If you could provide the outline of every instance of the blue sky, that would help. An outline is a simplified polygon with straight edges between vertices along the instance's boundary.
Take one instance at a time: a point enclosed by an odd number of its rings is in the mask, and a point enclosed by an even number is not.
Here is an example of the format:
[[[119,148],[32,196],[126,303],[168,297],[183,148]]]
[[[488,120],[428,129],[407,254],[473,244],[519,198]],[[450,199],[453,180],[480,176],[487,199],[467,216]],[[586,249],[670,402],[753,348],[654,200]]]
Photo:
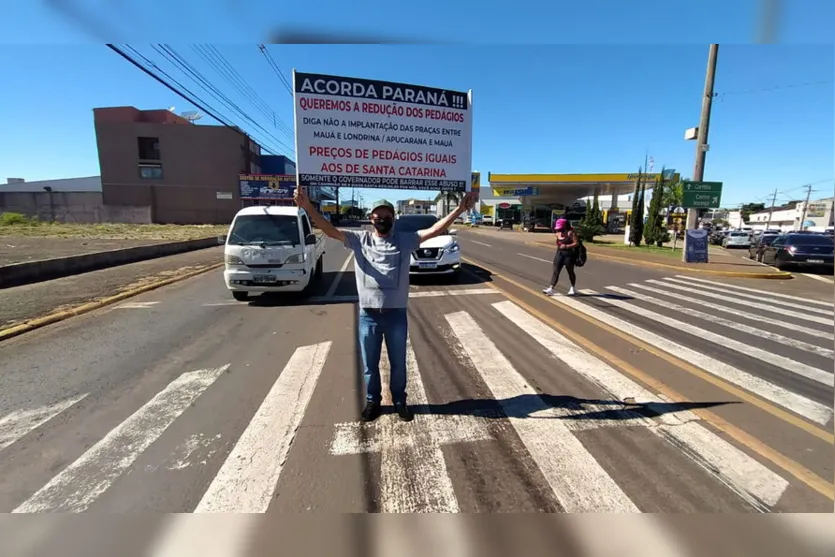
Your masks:
[[[684,141],[683,130],[698,124],[708,45],[586,45],[278,45],[268,48],[288,79],[291,69],[383,79],[474,91],[473,166],[483,172],[632,172],[643,162],[646,149],[654,157],[656,170],[665,165],[691,175],[695,143]],[[776,187],[783,192],[777,202],[802,196],[802,185],[815,182],[816,196],[832,195],[835,170],[834,58],[832,45],[725,45],[721,43],[705,179],[724,181],[723,206],[765,199]],[[0,63],[0,104],[5,132],[0,139],[0,178],[21,177],[31,180],[98,174],[91,109],[98,106],[133,105],[143,109],[175,106],[177,112],[194,108],[102,45],[89,44],[90,35],[30,7],[19,8],[14,17],[40,17],[49,38],[63,46],[11,44],[28,40],[26,34],[1,24]],[[292,127],[292,99],[254,43],[216,46],[280,119]],[[292,139],[277,129],[188,43],[172,41],[169,30],[161,28],[157,40],[171,42],[174,48],[283,143],[292,146]],[[135,40],[132,45],[226,115],[233,114],[169,64],[147,44]],[[723,16],[725,27],[712,34],[731,38],[731,26],[746,24],[753,38],[752,2],[741,2]],[[819,28],[802,34],[797,12],[781,19],[781,40],[820,40]],[[382,12],[371,10],[365,24],[347,23],[341,27],[356,32],[371,30]],[[391,36],[412,36],[421,29],[404,25],[375,27]],[[520,29],[522,15],[516,11],[508,16],[505,39]],[[597,29],[617,27],[618,18],[628,18],[609,9]],[[286,10],[285,28],[306,23],[292,6]],[[259,140],[266,136],[251,124],[232,117]],[[230,17],[223,41],[242,26]],[[274,30],[269,22],[256,19],[259,33]],[[321,19],[318,28],[336,29],[332,19]],[[529,19],[527,24],[544,30],[543,18]],[[705,34],[692,13],[694,34]],[[407,196],[402,192],[379,192],[391,198]],[[609,41],[626,40],[619,34],[607,34]],[[443,25],[430,27],[442,39]],[[679,10],[670,21],[689,16]],[[426,14],[407,19],[416,25]],[[249,13],[258,13],[258,7],[249,2]],[[198,17],[190,29],[202,29]],[[266,143],[279,147],[278,142],[268,137]],[[210,40],[205,35],[184,40]],[[456,19],[449,11],[443,21]]]

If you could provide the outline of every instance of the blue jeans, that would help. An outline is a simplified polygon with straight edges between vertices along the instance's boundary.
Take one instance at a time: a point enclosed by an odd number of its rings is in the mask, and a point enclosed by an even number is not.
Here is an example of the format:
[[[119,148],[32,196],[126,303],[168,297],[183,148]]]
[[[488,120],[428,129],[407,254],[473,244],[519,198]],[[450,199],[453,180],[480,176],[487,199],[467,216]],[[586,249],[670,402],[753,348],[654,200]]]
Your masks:
[[[390,387],[393,403],[406,403],[406,387],[407,383],[406,360],[408,320],[406,308],[378,309],[359,309],[359,337],[364,369],[364,378],[367,402],[381,403],[381,380],[379,368],[383,340],[385,339],[391,370]]]

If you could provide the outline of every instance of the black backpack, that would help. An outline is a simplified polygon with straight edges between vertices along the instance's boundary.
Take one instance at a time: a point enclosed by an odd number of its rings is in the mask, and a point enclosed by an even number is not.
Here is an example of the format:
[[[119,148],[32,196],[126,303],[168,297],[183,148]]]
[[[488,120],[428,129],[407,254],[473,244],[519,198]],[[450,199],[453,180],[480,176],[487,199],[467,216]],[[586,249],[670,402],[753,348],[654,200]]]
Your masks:
[[[577,252],[575,262],[575,267],[583,267],[587,260],[587,251],[585,245],[580,241],[577,247]]]

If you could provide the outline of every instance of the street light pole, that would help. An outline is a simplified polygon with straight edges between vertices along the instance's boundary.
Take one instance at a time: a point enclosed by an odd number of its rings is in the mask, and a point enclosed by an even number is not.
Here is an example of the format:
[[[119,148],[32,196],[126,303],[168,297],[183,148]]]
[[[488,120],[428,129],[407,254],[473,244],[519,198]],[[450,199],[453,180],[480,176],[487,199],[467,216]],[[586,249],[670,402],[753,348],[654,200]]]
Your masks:
[[[708,147],[708,135],[714,87],[714,82],[718,52],[718,44],[710,44],[706,78],[701,112],[697,138],[696,153],[693,176],[692,181],[697,182],[703,181],[705,160]],[[688,208],[686,223],[686,229],[696,229],[698,209]],[[682,258],[686,261],[686,235],[685,237],[685,249],[682,254]]]
[[[767,231],[770,227],[770,223],[771,223],[775,205],[776,201],[776,197],[778,192],[776,188],[773,195],[770,209],[766,226],[764,230]]]
[[[799,230],[802,231],[804,230],[804,223],[806,219],[807,211],[812,190],[812,185],[806,185],[807,193],[803,208],[802,215],[800,222],[800,226]]]

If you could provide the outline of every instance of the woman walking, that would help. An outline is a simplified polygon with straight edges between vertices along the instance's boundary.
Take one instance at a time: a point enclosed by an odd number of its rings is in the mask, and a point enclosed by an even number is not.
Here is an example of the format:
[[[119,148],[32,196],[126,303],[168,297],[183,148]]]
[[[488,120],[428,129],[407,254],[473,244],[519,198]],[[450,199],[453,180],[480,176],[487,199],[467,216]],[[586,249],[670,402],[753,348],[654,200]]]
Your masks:
[[[560,217],[555,224],[555,232],[557,248],[553,264],[553,273],[549,287],[542,291],[547,295],[553,295],[560,275],[564,267],[568,274],[571,286],[567,294],[571,296],[575,295],[575,287],[576,283],[575,266],[577,259],[577,249],[579,245],[579,241],[575,233],[566,219]]]

